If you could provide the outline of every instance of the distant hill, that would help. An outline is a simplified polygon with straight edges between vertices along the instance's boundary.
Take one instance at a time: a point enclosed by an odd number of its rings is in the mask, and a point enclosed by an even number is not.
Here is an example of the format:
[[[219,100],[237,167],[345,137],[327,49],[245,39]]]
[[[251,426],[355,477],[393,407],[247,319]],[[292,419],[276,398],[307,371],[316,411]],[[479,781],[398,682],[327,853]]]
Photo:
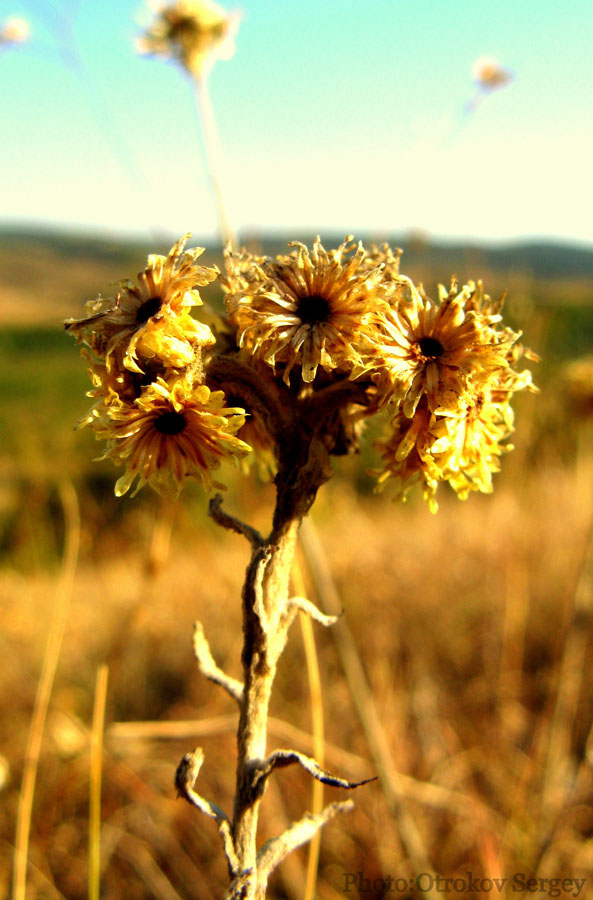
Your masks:
[[[528,270],[534,278],[583,278],[593,281],[593,244],[589,247],[567,243],[539,241],[525,241],[493,246],[481,244],[440,241],[420,236],[408,236],[396,235],[386,238],[360,233],[356,238],[362,240],[365,245],[387,242],[403,249],[402,272],[408,265],[445,266],[455,272],[455,263],[469,260],[484,263],[491,269],[499,271],[518,270]],[[278,237],[264,237],[263,244],[266,253],[272,254],[283,251],[288,240],[295,240],[294,236]],[[336,247],[343,239],[343,235],[322,236],[325,247]],[[312,235],[296,237],[306,243],[311,241]]]
[[[369,234],[355,235],[366,244],[388,242],[403,249],[406,261],[415,263],[421,258],[429,264],[447,264],[455,260],[474,257],[487,263],[489,267],[500,270],[529,269],[535,278],[585,278],[593,280],[593,243],[590,247],[574,244],[540,240],[530,240],[492,246],[478,243],[464,243],[434,240],[420,236],[405,236],[397,235],[381,239]],[[0,225],[0,249],[4,251],[25,244],[45,249],[65,258],[90,257],[100,260],[126,262],[136,256],[152,252],[166,252],[177,236],[164,234],[158,241],[158,248],[148,241],[92,235],[51,229],[26,229]],[[314,233],[304,235],[272,235],[246,239],[249,244],[258,243],[267,255],[285,251],[288,241],[297,240],[310,243]],[[326,247],[336,246],[344,239],[342,234],[321,236]],[[205,249],[218,254],[219,247],[211,245]]]
[[[82,311],[82,301],[111,290],[110,285],[117,278],[131,277],[144,266],[147,253],[166,252],[176,238],[165,234],[156,243],[38,228],[19,228],[0,225],[0,321],[49,322]],[[593,248],[555,242],[529,241],[493,246],[434,241],[421,235],[395,236],[388,242],[403,249],[402,272],[425,284],[430,294],[438,282],[448,283],[453,272],[461,281],[482,278],[489,292],[496,295],[507,288],[510,294],[543,306],[593,304]],[[286,251],[287,240],[298,239],[310,244],[313,235],[275,235],[247,237],[246,246],[267,256]],[[204,255],[204,263],[222,263],[220,248],[211,246]],[[343,235],[322,235],[325,247],[335,247],[342,241]],[[365,245],[385,240],[374,235],[359,234]]]

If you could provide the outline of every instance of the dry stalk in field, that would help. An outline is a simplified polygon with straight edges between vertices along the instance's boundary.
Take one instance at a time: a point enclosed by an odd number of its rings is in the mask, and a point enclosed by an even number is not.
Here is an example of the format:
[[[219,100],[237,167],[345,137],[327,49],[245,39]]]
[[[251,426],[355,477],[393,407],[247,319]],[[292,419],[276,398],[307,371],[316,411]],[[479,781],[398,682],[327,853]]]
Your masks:
[[[289,748],[267,752],[268,707],[277,666],[291,625],[300,610],[325,627],[336,622],[304,597],[289,595],[289,581],[299,526],[331,472],[331,457],[357,451],[365,419],[380,414],[385,420],[385,436],[376,443],[383,462],[378,483],[393,480],[396,498],[405,499],[416,483],[434,512],[439,482],[448,482],[462,499],[472,491],[489,492],[512,429],[511,397],[515,391],[531,387],[530,373],[514,369],[523,352],[516,333],[501,324],[501,303],[493,303],[478,283],[441,289],[437,304],[399,272],[399,253],[386,246],[367,250],[349,237],[335,250],[326,251],[318,237],[311,248],[295,243],[288,254],[270,258],[226,250],[226,273],[196,263],[202,249],[185,250],[186,236],[165,256],[151,256],[136,282],[122,280],[115,298],[90,302],[87,317],[66,322],[91,366],[93,406],[83,421],[108,443],[104,455],[125,468],[115,487],[118,496],[148,483],[159,492],[177,497],[187,477],[198,477],[208,490],[222,486],[212,477],[222,460],[259,460],[275,479],[276,501],[270,534],[265,536],[224,510],[219,493],[210,502],[210,514],[219,525],[243,535],[252,546],[242,594],[243,624],[242,681],[228,676],[216,665],[201,624],[195,626],[194,651],[201,673],[232,695],[239,708],[236,789],[232,816],[196,792],[196,782],[204,755],[199,748],[184,756],[175,775],[179,794],[218,824],[231,878],[225,898],[264,898],[269,874],[296,847],[310,840],[331,817],[352,807],[351,801],[332,803],[315,815],[306,815],[259,849],[256,844],[257,819],[266,784],[276,769],[296,764],[323,783],[349,789],[361,785],[327,773],[314,759]],[[225,293],[226,315],[218,318],[203,302],[198,290],[219,279]]]
[[[149,25],[135,44],[140,53],[172,60],[192,81],[204,145],[208,175],[216,204],[220,232],[223,244],[237,242],[227,212],[221,183],[222,155],[217,126],[209,90],[209,76],[215,60],[230,58],[234,52],[234,40],[239,24],[240,14],[236,12],[228,13],[212,0],[173,0],[173,2],[159,4]]]

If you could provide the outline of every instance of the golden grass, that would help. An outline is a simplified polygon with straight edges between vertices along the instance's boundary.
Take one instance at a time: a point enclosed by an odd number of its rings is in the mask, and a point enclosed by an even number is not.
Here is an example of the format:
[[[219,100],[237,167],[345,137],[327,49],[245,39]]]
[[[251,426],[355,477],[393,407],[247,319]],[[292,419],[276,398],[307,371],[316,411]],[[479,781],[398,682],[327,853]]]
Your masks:
[[[305,655],[311,702],[311,726],[313,741],[313,756],[322,768],[325,764],[323,694],[312,619],[301,611],[298,616]],[[305,889],[303,900],[314,900],[317,878],[321,840],[321,834],[319,830],[311,840],[308,847],[308,856]],[[313,780],[310,812],[314,815],[322,811],[324,793],[323,784],[317,780]],[[297,555],[293,568],[292,582],[295,594],[308,597],[301,566]]]
[[[316,523],[376,711],[393,771],[395,803],[407,810],[431,868],[445,876],[467,871],[486,876],[527,872],[543,877],[587,877],[593,864],[592,688],[586,674],[592,663],[590,622],[580,599],[591,576],[589,535],[593,497],[593,456],[580,456],[578,467],[549,456],[528,473],[513,469],[511,456],[493,497],[472,497],[465,505],[446,496],[435,518],[419,503],[394,508],[385,497],[359,496],[341,480],[327,485],[316,511]],[[175,800],[172,779],[177,760],[199,734],[207,758],[201,776],[201,792],[228,808],[233,789],[235,711],[229,699],[195,672],[191,644],[192,622],[200,616],[218,663],[239,675],[240,632],[239,589],[248,552],[241,541],[204,521],[195,531],[192,504],[178,509],[168,561],[162,560],[168,514],[163,513],[155,532],[151,525],[157,506],[148,504],[132,513],[136,531],[120,521],[109,539],[93,534],[102,524],[82,521],[84,557],[78,571],[50,709],[31,824],[29,897],[87,896],[88,775],[94,677],[98,665],[109,664],[110,681],[104,757],[101,845],[102,889],[108,897],[219,897],[226,878],[215,828]],[[0,576],[5,605],[4,664],[0,670],[0,703],[11,732],[0,748],[13,772],[0,814],[0,861],[8,873],[30,710],[43,651],[46,618],[59,575],[42,566],[25,574],[8,566]],[[415,874],[400,823],[380,783],[373,783],[356,793],[356,812],[330,825],[322,836],[316,896],[323,900],[343,896],[344,872],[361,870],[369,879]],[[316,634],[326,716],[327,766],[351,779],[372,775],[372,750],[347,684],[333,636],[321,629]],[[306,681],[293,675],[305,668],[296,630],[281,664],[269,744],[293,744],[309,754]],[[263,804],[261,841],[310,807],[310,785],[305,776],[282,772]],[[306,851],[300,851],[274,876],[271,897],[301,898],[306,875]],[[246,517],[257,495],[249,489],[234,501]],[[147,550],[151,545],[160,562],[147,573]],[[253,515],[260,526],[267,515],[264,504]],[[143,728],[135,721],[159,720]]]
[[[108,667],[103,664],[98,668],[95,686],[95,694],[90,741],[90,785],[89,808],[89,852],[88,856],[89,874],[89,887],[88,892],[89,900],[99,900],[100,894],[101,816],[101,795],[103,752],[103,738],[108,677]]]
[[[26,893],[27,870],[33,802],[45,724],[65,630],[72,593],[80,541],[80,516],[77,497],[72,484],[65,480],[60,486],[60,494],[66,526],[66,537],[61,571],[52,608],[47,641],[28,734],[17,812],[13,869],[13,900],[24,900]]]

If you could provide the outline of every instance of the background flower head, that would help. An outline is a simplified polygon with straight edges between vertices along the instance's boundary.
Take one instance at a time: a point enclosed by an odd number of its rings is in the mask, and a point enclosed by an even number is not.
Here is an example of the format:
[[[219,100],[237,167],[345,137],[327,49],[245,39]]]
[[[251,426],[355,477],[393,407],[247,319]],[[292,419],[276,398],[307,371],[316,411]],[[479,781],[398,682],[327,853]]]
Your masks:
[[[141,53],[152,54],[174,59],[192,76],[200,78],[206,75],[216,59],[228,59],[234,54],[234,41],[240,18],[238,13],[227,13],[217,4],[208,0],[177,0],[173,3],[158,5],[152,23],[137,43],[137,48]]]
[[[513,77],[511,72],[501,66],[499,62],[492,58],[488,57],[481,57],[475,61],[472,71],[474,81],[482,89],[489,91],[502,87],[510,82]]]

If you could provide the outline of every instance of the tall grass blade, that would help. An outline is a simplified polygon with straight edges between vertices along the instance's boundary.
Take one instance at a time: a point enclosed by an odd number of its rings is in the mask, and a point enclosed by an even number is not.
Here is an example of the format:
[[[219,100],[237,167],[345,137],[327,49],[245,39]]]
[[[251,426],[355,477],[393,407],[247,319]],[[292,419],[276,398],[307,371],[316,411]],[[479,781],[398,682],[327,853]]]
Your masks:
[[[97,670],[91,737],[90,760],[90,802],[89,825],[89,900],[99,900],[100,894],[100,878],[101,792],[103,749],[103,740],[108,674],[108,666],[104,664]]]
[[[13,900],[25,900],[26,892],[27,865],[33,803],[43,732],[69,610],[80,542],[80,514],[76,492],[70,480],[63,480],[58,487],[65,521],[65,540],[61,572],[52,610],[48,637],[29,730],[22,781],[18,804],[13,871]]]

